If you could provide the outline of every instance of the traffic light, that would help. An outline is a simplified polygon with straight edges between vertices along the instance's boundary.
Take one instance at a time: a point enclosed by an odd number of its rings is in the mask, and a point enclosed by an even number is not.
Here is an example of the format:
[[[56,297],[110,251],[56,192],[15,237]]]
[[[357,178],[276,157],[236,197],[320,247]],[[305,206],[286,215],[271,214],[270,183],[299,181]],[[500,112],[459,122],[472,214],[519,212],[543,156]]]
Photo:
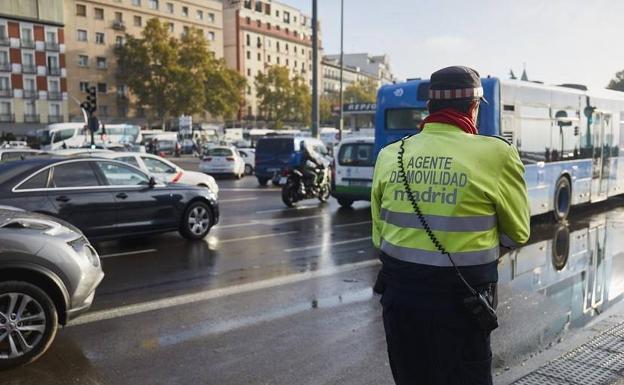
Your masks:
[[[97,110],[97,91],[96,87],[89,87],[87,90],[86,102],[81,103],[80,107],[86,111],[87,113],[92,114]]]

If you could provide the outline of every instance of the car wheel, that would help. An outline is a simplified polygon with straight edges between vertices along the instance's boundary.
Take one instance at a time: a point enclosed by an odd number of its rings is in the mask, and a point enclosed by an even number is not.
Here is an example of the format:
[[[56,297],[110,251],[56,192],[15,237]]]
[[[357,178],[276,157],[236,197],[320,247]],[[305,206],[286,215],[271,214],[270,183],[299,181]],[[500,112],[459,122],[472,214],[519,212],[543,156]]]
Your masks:
[[[58,316],[56,308],[49,296],[41,289],[29,283],[18,281],[8,281],[0,284],[0,369],[11,368],[29,363],[37,359],[49,348],[55,337],[58,326]]]
[[[349,199],[341,198],[337,198],[338,202],[342,207],[347,208],[351,207],[354,201]]]
[[[212,212],[210,206],[203,202],[194,202],[188,206],[183,217],[182,222],[180,225],[180,232],[182,236],[188,239],[195,240],[203,239],[209,233],[214,221]]]
[[[269,179],[270,178],[262,178],[258,177],[257,179],[260,186],[267,186]]]
[[[245,174],[250,175],[253,173],[253,169],[251,165],[247,164],[246,166],[245,164]]]

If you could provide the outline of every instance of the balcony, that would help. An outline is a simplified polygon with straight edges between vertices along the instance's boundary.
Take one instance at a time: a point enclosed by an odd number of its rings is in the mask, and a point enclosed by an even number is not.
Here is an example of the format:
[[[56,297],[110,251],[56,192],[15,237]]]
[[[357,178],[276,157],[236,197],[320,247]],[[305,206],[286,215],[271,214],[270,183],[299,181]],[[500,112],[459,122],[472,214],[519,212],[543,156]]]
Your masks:
[[[58,42],[52,41],[46,41],[45,44],[45,49],[49,51],[58,51],[60,50],[60,46]]]
[[[10,123],[15,121],[15,119],[14,114],[8,114],[0,113],[0,122],[5,123]]]
[[[0,46],[9,46],[10,44],[10,40],[8,36],[0,36]]]
[[[47,68],[48,72],[48,75],[55,76],[60,76],[61,74],[61,68],[59,67],[49,67]]]
[[[48,91],[48,94],[47,99],[50,100],[62,100],[62,92],[56,91]]]
[[[13,90],[11,89],[0,89],[0,97],[5,98],[9,98],[13,97]]]
[[[112,28],[116,30],[123,31],[127,30],[126,29],[125,22],[124,24],[123,20],[114,20],[112,24]]]
[[[33,40],[27,39],[23,39],[19,42],[21,42],[21,47],[24,48],[34,49],[35,47],[35,41]]]
[[[32,64],[22,64],[22,73],[27,74],[35,74],[37,73],[37,69],[36,65]]]
[[[11,63],[7,62],[0,62],[0,71],[11,71],[12,69]]]
[[[38,98],[38,91],[36,90],[24,89],[23,92],[23,98],[26,99],[34,99]]]
[[[62,115],[48,115],[48,122],[51,123],[59,123],[64,121],[64,119]]]
[[[40,121],[40,115],[38,114],[24,114],[24,123],[39,123]]]

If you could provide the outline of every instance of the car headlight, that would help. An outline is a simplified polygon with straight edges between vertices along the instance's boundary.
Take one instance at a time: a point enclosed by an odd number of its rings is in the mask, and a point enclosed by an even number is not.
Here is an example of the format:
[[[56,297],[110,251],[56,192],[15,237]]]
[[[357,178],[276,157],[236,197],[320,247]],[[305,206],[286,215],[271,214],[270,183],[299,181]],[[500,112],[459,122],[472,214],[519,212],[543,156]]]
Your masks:
[[[73,230],[57,222],[52,221],[44,219],[26,218],[14,218],[8,223],[2,227],[9,228],[18,228],[36,230],[42,231],[45,234],[51,236],[59,236],[59,235],[75,233]]]
[[[83,236],[72,241],[66,243],[71,246],[79,255],[85,256],[94,267],[98,267],[100,265],[100,261],[99,256],[97,252],[89,243]]]

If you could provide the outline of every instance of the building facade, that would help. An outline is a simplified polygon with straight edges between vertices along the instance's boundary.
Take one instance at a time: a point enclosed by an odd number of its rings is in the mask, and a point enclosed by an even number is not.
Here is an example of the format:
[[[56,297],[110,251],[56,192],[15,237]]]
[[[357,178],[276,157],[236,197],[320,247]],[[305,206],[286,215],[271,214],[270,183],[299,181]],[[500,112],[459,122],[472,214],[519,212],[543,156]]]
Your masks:
[[[242,74],[247,79],[247,87],[245,93],[245,105],[241,113],[242,117],[251,118],[259,115],[258,105],[254,81],[256,76],[270,66],[276,65],[285,66],[289,71],[292,77],[297,76],[302,77],[308,86],[312,87],[312,19],[297,9],[272,0],[224,0],[224,56],[228,65]]]
[[[15,134],[27,134],[46,124],[67,120],[68,115],[67,90],[66,50],[63,11],[63,0],[3,0],[0,4],[0,131],[11,132]]]
[[[339,59],[333,59],[328,56],[324,56],[322,61],[321,72],[322,92],[325,94],[337,94],[340,90],[340,63]],[[381,79],[374,75],[363,71],[358,67],[346,65],[343,68],[343,91],[350,85],[360,82],[369,80],[374,82],[379,87],[384,83]]]
[[[367,74],[379,79],[380,85],[395,82],[396,78],[392,73],[388,55],[380,55],[374,56],[367,53],[356,53],[352,54],[343,54],[343,60],[345,68],[353,68],[362,73]],[[326,55],[324,58],[325,61],[335,63],[339,66],[340,60],[340,54],[335,55]]]
[[[72,100],[69,104],[69,116],[71,120],[83,120],[79,104],[85,97],[85,91],[88,87],[95,86],[98,92],[98,117],[108,122],[142,122],[145,114],[143,110],[133,104],[134,99],[125,85],[117,81],[117,70],[114,52],[115,47],[123,44],[125,33],[138,37],[149,19],[156,18],[167,25],[172,36],[179,37],[192,27],[200,29],[204,34],[217,58],[223,58],[223,3],[217,0],[65,0],[65,17],[67,48],[67,72],[71,74],[68,84],[69,95]]]

